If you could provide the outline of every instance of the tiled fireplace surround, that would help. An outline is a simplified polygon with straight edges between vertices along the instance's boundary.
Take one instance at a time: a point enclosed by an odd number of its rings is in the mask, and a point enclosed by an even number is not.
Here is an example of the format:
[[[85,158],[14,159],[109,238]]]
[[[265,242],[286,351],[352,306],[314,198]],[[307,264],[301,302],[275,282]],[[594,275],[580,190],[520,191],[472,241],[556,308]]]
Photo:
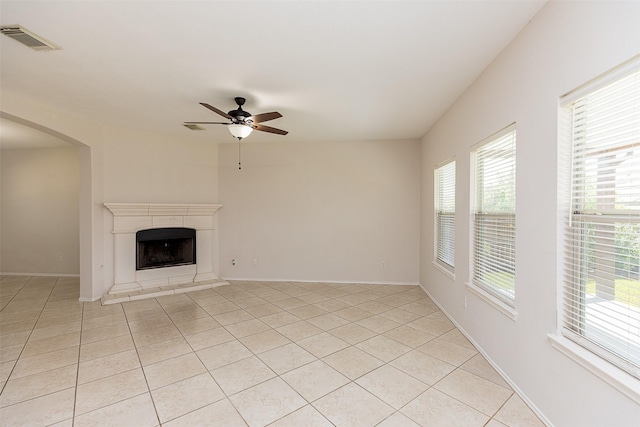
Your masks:
[[[110,296],[124,295],[155,296],[154,290],[160,292],[173,287],[184,286],[200,282],[215,281],[218,277],[216,259],[214,255],[217,247],[216,220],[216,213],[222,206],[218,204],[162,204],[140,203],[105,203],[105,207],[113,214],[114,276],[114,283],[109,292]],[[136,270],[136,233],[142,230],[168,227],[183,227],[196,229],[196,264],[143,270]],[[111,297],[109,301],[115,302]]]

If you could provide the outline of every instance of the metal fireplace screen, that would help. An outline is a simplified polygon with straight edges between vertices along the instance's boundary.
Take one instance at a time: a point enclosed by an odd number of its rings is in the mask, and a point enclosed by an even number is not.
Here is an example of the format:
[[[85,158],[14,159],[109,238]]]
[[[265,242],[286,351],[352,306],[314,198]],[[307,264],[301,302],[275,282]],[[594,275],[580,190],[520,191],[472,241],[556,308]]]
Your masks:
[[[156,229],[141,230],[136,233],[136,242],[137,246],[136,257],[136,269],[141,270],[174,266],[187,265],[196,263],[196,230],[188,228],[158,228]]]

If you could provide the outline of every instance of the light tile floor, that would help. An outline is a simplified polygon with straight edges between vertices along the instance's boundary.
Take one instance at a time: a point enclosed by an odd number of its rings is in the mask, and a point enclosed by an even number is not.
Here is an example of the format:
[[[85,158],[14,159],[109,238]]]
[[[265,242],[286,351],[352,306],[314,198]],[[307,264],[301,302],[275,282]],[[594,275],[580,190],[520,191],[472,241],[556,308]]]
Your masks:
[[[341,284],[236,282],[217,288],[109,305],[78,302],[78,278],[3,276],[0,280],[0,424],[4,426],[199,426],[441,426],[539,426],[543,424],[418,286]]]

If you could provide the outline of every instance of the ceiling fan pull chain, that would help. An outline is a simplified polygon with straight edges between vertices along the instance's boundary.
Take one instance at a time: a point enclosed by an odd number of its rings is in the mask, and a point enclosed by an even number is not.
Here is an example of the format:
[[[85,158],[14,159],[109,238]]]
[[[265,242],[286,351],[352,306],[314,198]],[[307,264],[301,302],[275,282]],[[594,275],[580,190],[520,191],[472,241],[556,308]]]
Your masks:
[[[241,170],[241,142],[242,138],[238,138],[238,169]]]

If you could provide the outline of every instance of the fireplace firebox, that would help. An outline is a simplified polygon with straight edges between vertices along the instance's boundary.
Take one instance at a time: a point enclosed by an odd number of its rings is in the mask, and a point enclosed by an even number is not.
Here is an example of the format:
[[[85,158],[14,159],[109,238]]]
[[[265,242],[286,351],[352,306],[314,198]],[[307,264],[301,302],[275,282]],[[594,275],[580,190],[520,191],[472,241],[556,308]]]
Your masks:
[[[189,228],[154,228],[136,232],[136,270],[142,270],[185,265],[196,264],[196,230]]]

